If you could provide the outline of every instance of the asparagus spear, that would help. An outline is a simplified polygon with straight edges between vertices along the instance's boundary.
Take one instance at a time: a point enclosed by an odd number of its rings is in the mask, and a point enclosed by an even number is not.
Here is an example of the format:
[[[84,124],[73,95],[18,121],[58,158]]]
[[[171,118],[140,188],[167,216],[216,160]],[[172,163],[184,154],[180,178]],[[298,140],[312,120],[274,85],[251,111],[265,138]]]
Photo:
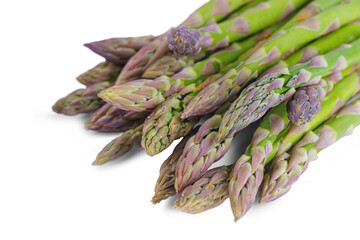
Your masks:
[[[103,57],[108,61],[117,64],[124,64],[141,48],[152,41],[154,37],[152,36],[143,36],[139,37],[117,38],[112,38],[99,41],[91,42],[83,45],[99,55]]]
[[[209,22],[219,22],[224,19],[232,12],[237,9],[254,0],[211,0],[199,8],[193,13],[180,25],[184,25],[190,27],[201,27],[205,25]]]
[[[313,57],[320,55],[332,49],[338,48],[341,44],[350,42],[360,37],[360,19],[354,21],[327,35],[311,43],[287,58],[286,59],[286,63],[289,67],[299,63],[303,63],[309,60]]]
[[[176,199],[174,203],[174,208],[188,213],[194,213],[192,214],[200,213],[220,205],[228,198],[228,184],[227,177],[228,179],[229,166],[222,166],[208,171],[198,180],[193,184],[184,189],[181,193]]]
[[[268,109],[275,106],[292,95],[294,89],[301,86],[314,84],[324,77],[333,73],[342,71],[348,66],[352,65],[360,61],[360,56],[358,53],[360,50],[360,40],[357,40],[350,45],[345,45],[325,55],[318,56],[305,63],[298,65],[291,70],[285,69],[284,74],[273,74],[267,75],[254,82],[244,89],[240,95],[224,115],[219,131],[219,140],[224,138],[233,136],[238,131],[264,115]]]
[[[270,171],[265,175],[260,194],[260,202],[264,203],[275,200],[287,193],[290,189],[293,183],[295,183],[307,168],[309,163],[317,158],[317,153],[331,145],[344,136],[351,134],[354,128],[360,124],[360,99],[342,108],[338,113],[315,130],[309,132],[292,148],[291,153],[283,153],[275,159]]]
[[[244,38],[261,30],[274,23],[283,19],[293,11],[299,8],[308,1],[306,0],[269,0],[260,3],[252,8],[248,9],[236,17],[218,24],[214,23],[199,29],[201,32],[191,29],[189,29],[184,26],[174,29],[168,34],[169,48],[176,54],[191,55],[201,48],[208,50],[212,50],[223,47],[226,47],[233,42]],[[202,36],[200,37],[200,32]]]
[[[301,126],[308,122],[310,122],[314,117],[320,110],[321,106],[318,92],[315,88],[311,87],[299,88],[287,104],[288,116],[292,123],[296,125]]]
[[[60,99],[52,106],[52,110],[57,113],[61,113],[65,115],[75,115],[81,113],[87,113],[92,112],[100,108],[105,102],[96,95],[100,92],[112,85],[108,82],[100,82],[89,86],[87,88],[75,90],[66,96]]]
[[[96,66],[92,68],[80,75],[76,78],[80,83],[86,86],[88,86],[101,82],[109,82],[113,83],[116,79],[122,68],[122,65],[117,65],[107,61],[106,61],[96,65]]]
[[[254,80],[257,76],[280,60],[282,56],[287,54],[295,49],[298,49],[307,43],[329,33],[346,24],[360,18],[360,12],[356,10],[360,7],[360,2],[356,0],[352,1],[339,4],[321,13],[303,21],[299,22],[294,26],[288,29],[281,30],[271,39],[254,53],[238,68],[233,70],[234,74],[230,77],[226,79],[222,78],[206,87],[200,92],[196,96],[189,105],[182,117],[184,118],[192,116],[201,115],[205,114],[217,106],[226,101],[233,96],[238,94],[249,82]]]
[[[177,94],[170,97],[154,111],[147,117],[144,123],[143,134],[141,143],[143,147],[148,155],[153,156],[159,153],[168,147],[175,140],[181,137],[186,136],[193,127],[198,121],[198,118],[191,119],[184,121],[180,118],[181,110],[181,101],[179,101],[179,97],[181,99],[182,95]]]
[[[95,112],[88,120],[85,125],[85,129],[103,132],[122,132],[133,128],[137,126],[139,121],[144,121],[146,117],[149,113],[145,111],[141,112],[126,111],[117,108],[109,104],[105,104]]]
[[[101,165],[109,161],[117,158],[123,155],[135,147],[139,147],[140,146],[142,127],[143,127],[142,123],[139,123],[137,127],[126,131],[106,145],[98,154],[95,160],[92,164],[95,165]]]

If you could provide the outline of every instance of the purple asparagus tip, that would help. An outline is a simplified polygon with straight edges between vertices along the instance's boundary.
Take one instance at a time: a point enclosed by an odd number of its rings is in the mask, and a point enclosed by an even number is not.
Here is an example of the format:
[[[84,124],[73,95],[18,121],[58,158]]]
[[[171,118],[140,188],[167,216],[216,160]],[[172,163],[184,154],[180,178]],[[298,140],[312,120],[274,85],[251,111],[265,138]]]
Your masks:
[[[195,29],[189,29],[188,27],[184,26],[179,26],[179,27],[172,29],[169,33],[167,37],[169,44],[169,49],[173,51],[174,54],[187,56],[196,54],[200,49],[200,37],[201,35],[199,31]]]
[[[311,121],[314,117],[321,109],[321,103],[319,97],[318,91],[313,87],[307,87],[297,90],[292,99],[288,102],[287,106],[288,116],[291,121],[295,124],[299,126]]]

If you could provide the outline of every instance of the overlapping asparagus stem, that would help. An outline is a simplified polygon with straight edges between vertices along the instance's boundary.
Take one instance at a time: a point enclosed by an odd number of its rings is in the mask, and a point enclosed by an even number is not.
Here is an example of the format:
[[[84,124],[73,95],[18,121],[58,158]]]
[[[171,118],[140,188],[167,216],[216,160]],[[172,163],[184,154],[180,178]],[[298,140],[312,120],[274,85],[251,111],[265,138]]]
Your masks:
[[[328,120],[317,129],[309,132],[293,147],[290,153],[283,153],[275,159],[270,171],[266,174],[261,188],[260,201],[264,203],[275,200],[287,193],[290,189],[293,183],[295,183],[307,168],[309,163],[317,158],[317,153],[331,145],[344,136],[351,134],[354,128],[360,124],[360,99],[342,108],[335,116]]]
[[[108,89],[101,93],[101,97],[108,102],[117,107],[125,110],[140,111],[146,109],[150,110],[154,108],[159,104],[164,101],[166,97],[179,91],[185,87],[192,84],[201,83],[205,76],[208,76],[216,73],[224,66],[232,62],[243,53],[256,45],[256,43],[266,36],[271,30],[269,30],[262,34],[253,37],[239,43],[235,43],[226,49],[213,54],[208,58],[184,69],[171,77],[167,77],[164,75],[153,80],[147,79],[142,79],[120,84]],[[160,60],[168,60],[165,56]],[[159,73],[164,73],[164,71],[159,71]]]
[[[345,66],[341,66],[342,63],[337,64],[340,56],[343,57],[348,58],[348,64],[353,64],[360,60],[356,53],[358,50],[359,41],[355,41],[353,48],[347,45],[346,48],[342,48],[334,51],[324,56],[317,57],[312,60],[293,69],[292,68],[292,73],[284,76],[291,76],[299,73],[300,69],[308,67],[305,72],[310,74],[305,75],[305,77],[298,76],[303,82],[296,84],[301,85],[306,83],[309,85],[318,83],[321,79],[321,76],[329,75],[331,70],[335,69],[334,73],[343,70]],[[193,156],[186,156],[186,154],[189,149],[185,149],[184,154],[179,162],[179,169],[177,177],[176,188],[180,190],[189,184],[194,180],[194,176],[199,177],[217,158],[207,156],[213,151],[216,152],[216,148],[220,146],[225,142],[230,141],[234,135],[229,134],[224,137],[219,134],[221,130],[218,125],[217,128],[210,129],[213,131],[213,135],[217,135],[217,140],[212,139],[212,145],[213,149],[209,148]],[[275,105],[292,95],[294,84],[290,83],[292,85],[287,87],[287,94],[285,93],[280,99],[279,94],[269,94],[267,91],[278,88],[277,85],[283,84],[283,78],[279,78],[273,77],[276,72],[274,70],[271,74],[266,76],[259,80],[259,84],[249,89],[249,94],[242,98],[256,103],[245,108],[244,112],[256,116],[249,123],[254,121],[264,115],[265,113],[270,107],[264,108],[259,104],[257,99],[265,98],[265,102],[268,101],[270,106]],[[192,141],[194,142],[188,145],[191,147],[198,146],[203,139],[199,138],[197,141]],[[328,61],[326,66],[319,65],[319,59],[323,60],[327,59]],[[227,113],[227,111],[223,117],[219,116],[218,120],[223,122]],[[238,121],[235,117],[228,121],[231,123]],[[311,76],[311,70],[315,74]],[[206,164],[202,159],[202,158],[206,159]],[[198,167],[203,170],[199,172]],[[314,81],[309,81],[314,77]],[[281,73],[284,69],[280,69]],[[257,109],[252,107],[255,105]],[[197,164],[197,168],[193,167]],[[324,63],[322,60],[320,63]]]
[[[323,37],[316,40],[295,53],[286,59],[286,63],[289,67],[299,63],[303,63],[311,59],[312,57],[323,54],[328,51],[336,48],[340,46],[341,44],[350,42],[360,37],[360,20],[357,20],[348,24],[347,24],[331,33],[330,33]]]
[[[257,76],[280,60],[285,55],[301,47],[305,44],[322,36],[348,23],[360,18],[360,14],[357,10],[360,6],[360,1],[353,1],[342,3],[303,21],[297,23],[292,28],[281,30],[271,39],[255,52],[238,68],[231,70],[235,73],[226,79],[222,78],[206,87],[194,98],[185,111],[183,116],[184,118],[203,114],[226,101],[233,96],[238,94],[249,82],[254,80]]]
[[[347,67],[355,64],[360,61],[360,56],[357,51],[360,51],[360,40],[357,40],[350,45],[344,45],[338,49],[334,50],[328,54],[315,57],[306,63],[300,64],[290,70],[284,69],[284,74],[270,74],[263,77],[251,84],[243,90],[241,94],[224,115],[219,131],[219,140],[232,136],[238,131],[255,121],[264,115],[268,109],[275,106],[286,99],[291,96],[295,88],[302,86],[315,84],[323,77],[343,70]]]
[[[180,142],[174,149],[171,155],[165,160],[161,166],[160,170],[160,174],[157,180],[155,188],[155,193],[152,199],[152,203],[156,204],[163,200],[176,194],[176,191],[174,187],[175,175],[175,170],[176,164],[178,160],[181,155],[186,143],[190,137],[196,133],[197,129],[194,129],[193,131],[183,138]]]
[[[100,82],[89,86],[86,88],[76,90],[72,92],[66,96],[60,99],[52,106],[52,110],[57,113],[60,113],[66,115],[75,115],[81,113],[87,113],[92,112],[100,108],[105,102],[97,96],[99,92],[111,86],[111,83],[107,82]]]
[[[309,123],[303,128],[295,133],[293,130],[294,126],[290,124],[286,109],[286,103],[284,102],[272,110],[265,116],[257,130],[255,132],[251,143],[247,149],[246,153],[236,162],[229,176],[229,183],[224,183],[220,182],[219,184],[228,184],[231,193],[230,198],[232,208],[234,215],[236,221],[242,217],[249,209],[253,203],[260,184],[263,178],[264,167],[267,162],[271,161],[280,150],[281,141],[292,136],[294,143],[300,139],[304,134],[317,126],[341,106],[351,95],[360,90],[360,88],[356,88],[356,80],[353,78],[357,75],[352,75],[342,80],[338,79],[339,82],[322,102],[323,108],[320,113],[316,115],[314,120]],[[186,205],[189,206],[180,210],[191,212],[193,211],[192,206],[202,208],[202,202],[199,200],[195,201],[195,195],[187,194],[187,198],[192,200],[192,204]],[[198,194],[207,199],[212,199],[216,203],[219,199],[209,193],[206,195],[199,190]],[[327,89],[327,85],[319,85],[319,91]],[[350,68],[342,72],[343,75],[351,74]],[[228,192],[224,193],[221,198],[227,197]],[[188,188],[193,188],[192,184],[183,190],[184,192]],[[328,85],[332,83],[326,78]],[[196,180],[201,182],[203,177]],[[345,87],[350,83],[350,88]]]
[[[141,48],[152,41],[154,37],[152,36],[143,36],[139,37],[117,38],[112,38],[99,41],[91,42],[83,45],[88,48],[97,54],[103,57],[108,61],[117,64],[124,64]]]
[[[139,123],[137,127],[126,131],[106,145],[99,153],[96,158],[96,159],[93,163],[93,165],[100,165],[117,158],[123,155],[135,147],[140,147],[142,128],[143,127],[142,123]]]
[[[193,44],[199,44],[203,49],[210,50],[229,46],[232,42],[237,41],[261,30],[283,19],[295,10],[306,4],[307,0],[269,0],[260,3],[252,8],[248,9],[236,17],[218,24],[214,23],[199,29],[202,35],[197,41],[199,41]],[[189,47],[193,47],[187,43],[190,41],[176,41],[180,36],[169,35],[170,40],[176,40],[174,41],[169,41],[171,49],[176,49]],[[190,52],[185,50],[183,54]],[[188,46],[181,46],[184,44]]]

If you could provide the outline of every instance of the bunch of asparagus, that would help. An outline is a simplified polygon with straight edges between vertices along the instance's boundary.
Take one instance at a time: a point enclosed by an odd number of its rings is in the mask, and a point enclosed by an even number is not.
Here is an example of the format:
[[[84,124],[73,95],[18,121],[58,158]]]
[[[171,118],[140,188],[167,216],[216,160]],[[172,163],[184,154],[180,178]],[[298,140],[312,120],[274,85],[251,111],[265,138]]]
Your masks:
[[[352,131],[360,122],[360,100],[356,97],[360,90],[360,0],[211,0],[193,13],[177,27],[173,28],[161,35],[130,38],[115,38],[84,44],[106,60],[76,78],[86,87],[75,91],[57,101],[53,107],[54,112],[70,115],[81,113],[92,113],[86,124],[86,129],[103,132],[123,132],[99,152],[92,165],[100,165],[117,158],[134,148],[143,148],[149,156],[154,156],[166,149],[177,139],[181,139],[169,157],[162,164],[152,200],[154,204],[177,194],[174,208],[190,213],[200,213],[220,205],[228,198],[236,222],[252,207],[258,194],[261,204],[275,200],[287,193],[318,153]],[[260,122],[245,153],[232,165],[212,168],[213,163],[221,160],[228,150],[235,135],[250,124],[259,120]]]

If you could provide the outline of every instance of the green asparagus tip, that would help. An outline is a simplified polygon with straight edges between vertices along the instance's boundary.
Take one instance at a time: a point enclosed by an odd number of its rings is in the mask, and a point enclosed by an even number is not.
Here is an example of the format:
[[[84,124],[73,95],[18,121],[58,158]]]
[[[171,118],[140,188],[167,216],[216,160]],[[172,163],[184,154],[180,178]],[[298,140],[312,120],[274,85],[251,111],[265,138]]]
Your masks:
[[[107,162],[107,159],[102,158],[98,158],[91,164],[94,166],[102,165],[103,164]]]

